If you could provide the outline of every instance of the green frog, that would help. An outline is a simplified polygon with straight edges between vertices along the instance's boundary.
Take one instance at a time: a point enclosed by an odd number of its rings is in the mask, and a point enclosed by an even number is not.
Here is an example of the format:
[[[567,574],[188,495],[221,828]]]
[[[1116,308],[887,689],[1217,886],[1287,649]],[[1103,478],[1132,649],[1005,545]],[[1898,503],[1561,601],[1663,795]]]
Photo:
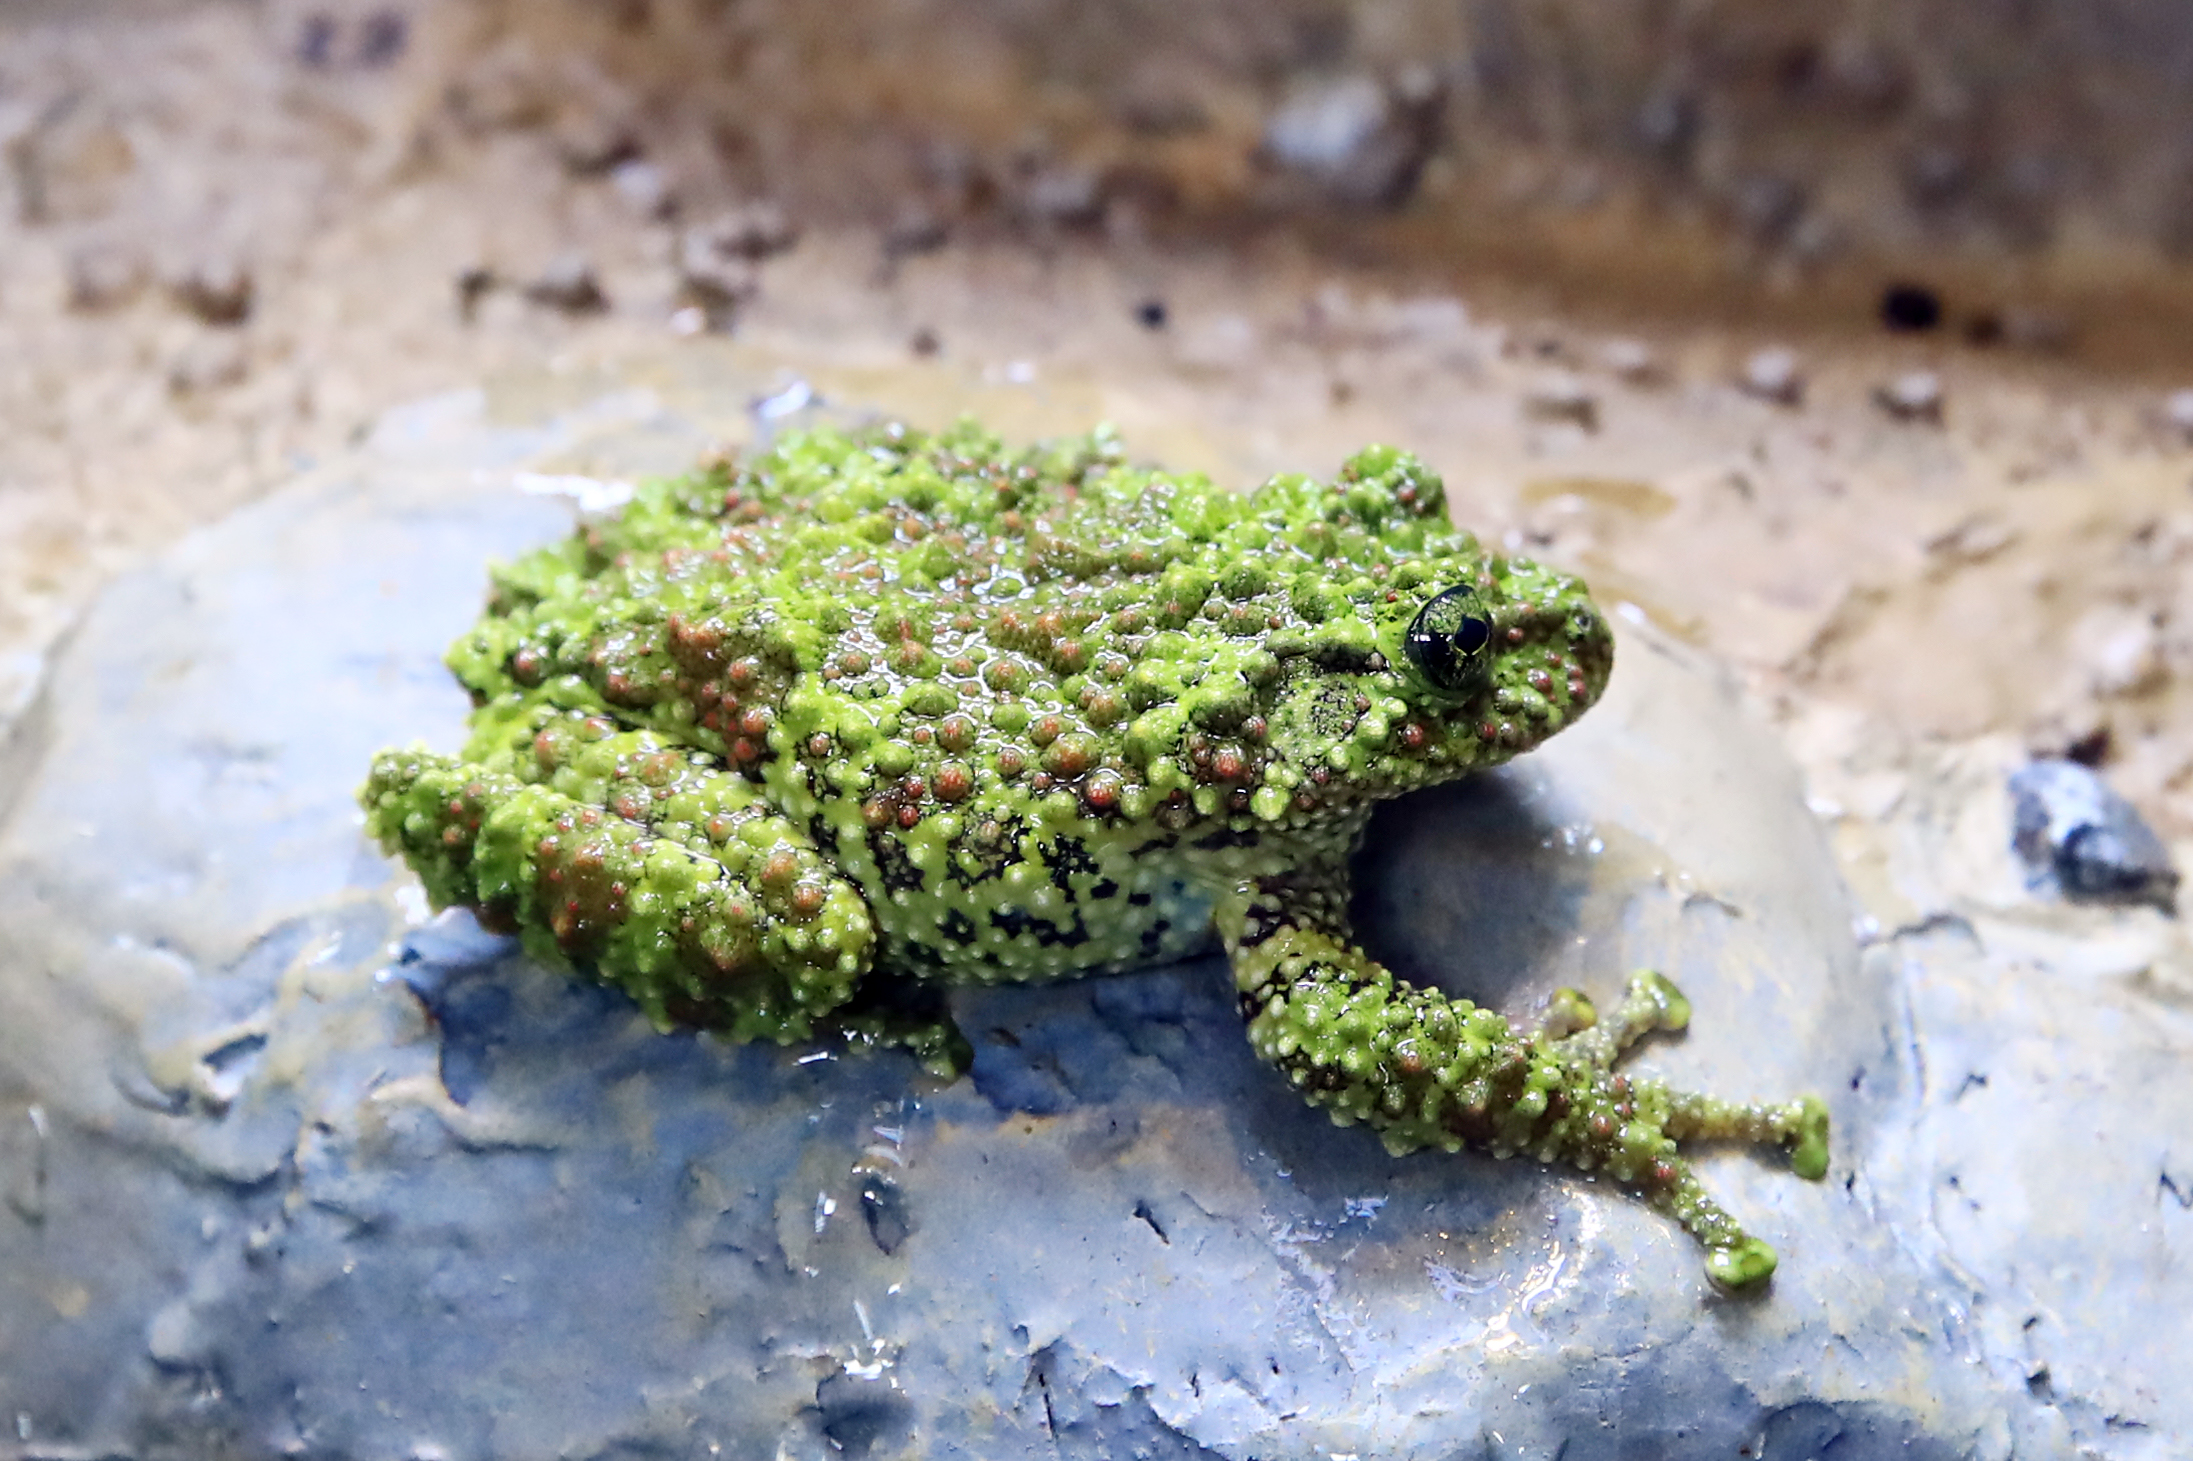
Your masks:
[[[1440,479],[1412,454],[1380,445],[1355,454],[1329,483],[1285,474],[1246,494],[1130,463],[1109,431],[1020,451],[968,421],[933,435],[901,425],[795,433],[764,453],[641,486],[624,509],[494,572],[487,612],[447,655],[475,702],[469,745],[454,759],[417,747],[381,753],[361,796],[369,832],[413,868],[436,907],[463,906],[546,962],[622,987],[659,1026],[694,1025],[734,1041],[839,1038],[902,1046],[948,1076],[970,1056],[943,1005],[944,986],[1120,971],[1224,945],[1253,1050],[1337,1122],[1370,1125],[1393,1152],[1470,1147],[1602,1172],[1695,1234],[1718,1284],[1750,1289],[1772,1274],[1776,1254],[1712,1201],[1677,1148],[1688,1138],[1783,1144],[1801,1177],[1825,1174],[1828,1116],[1821,1102],[1734,1103],[1619,1074],[1615,1059],[1643,1033],[1684,1027],[1689,1005],[1664,976],[1640,973],[1608,1016],[1566,989],[1534,1027],[1394,976],[1357,947],[1349,926],[1349,864],[1374,803],[1509,760],[1577,719],[1603,691],[1614,660],[1610,628],[1578,581],[1452,529]]]

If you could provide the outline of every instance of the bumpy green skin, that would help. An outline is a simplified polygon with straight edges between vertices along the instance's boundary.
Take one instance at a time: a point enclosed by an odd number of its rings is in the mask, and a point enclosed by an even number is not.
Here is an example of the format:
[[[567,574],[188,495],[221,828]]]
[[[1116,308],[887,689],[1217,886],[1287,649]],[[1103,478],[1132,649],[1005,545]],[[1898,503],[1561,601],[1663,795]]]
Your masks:
[[[1452,531],[1439,480],[1405,452],[1371,447],[1328,484],[1288,475],[1241,495],[1194,477],[1132,468],[1106,433],[1018,454],[966,422],[934,437],[898,427],[794,436],[763,456],[644,486],[623,512],[496,572],[488,613],[448,655],[476,702],[471,742],[455,760],[413,748],[380,755],[362,796],[370,832],[414,867],[436,906],[467,906],[539,955],[623,987],[658,1021],[789,1043],[832,1033],[909,1046],[940,1072],[963,1068],[968,1050],[935,1001],[935,987],[1126,969],[1225,941],[1253,1047],[1338,1121],[1371,1123],[1393,1151],[1472,1146],[1605,1172],[1695,1232],[1720,1283],[1757,1285],[1775,1258],[1706,1197],[1675,1146],[1691,1136],[1785,1143],[1801,1176],[1826,1170],[1826,1111],[1815,1101],[1737,1106],[1613,1073],[1618,1053],[1646,1029],[1682,1027],[1689,1008],[1663,978],[1641,975],[1611,1021],[1566,990],[1538,1030],[1396,979],[1357,949],[1347,926],[1347,862],[1374,802],[1509,759],[1571,722],[1598,697],[1612,665],[1612,638],[1580,583]],[[1404,641],[1424,605],[1459,587],[1482,628],[1468,674],[1432,667]],[[1450,631],[1462,599],[1426,618]]]

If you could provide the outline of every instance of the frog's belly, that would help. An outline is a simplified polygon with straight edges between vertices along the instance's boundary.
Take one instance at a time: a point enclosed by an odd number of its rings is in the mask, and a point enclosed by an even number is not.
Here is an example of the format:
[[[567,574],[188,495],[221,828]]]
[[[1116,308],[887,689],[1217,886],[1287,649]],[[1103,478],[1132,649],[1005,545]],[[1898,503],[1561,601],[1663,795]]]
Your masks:
[[[951,982],[1003,983],[1123,970],[1186,957],[1212,946],[1213,885],[1188,872],[1143,830],[1128,838],[1076,833],[1032,833],[984,858],[933,856],[917,861],[903,839],[872,846],[862,878],[882,939],[881,963],[890,968]]]

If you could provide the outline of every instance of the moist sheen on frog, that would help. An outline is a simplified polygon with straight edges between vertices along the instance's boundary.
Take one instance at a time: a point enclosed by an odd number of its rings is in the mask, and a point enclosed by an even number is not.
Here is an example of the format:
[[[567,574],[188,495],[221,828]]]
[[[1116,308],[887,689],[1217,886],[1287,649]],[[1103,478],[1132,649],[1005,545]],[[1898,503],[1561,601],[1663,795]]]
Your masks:
[[[1665,978],[1642,973],[1606,1018],[1569,990],[1537,1028],[1396,978],[1359,949],[1348,926],[1349,861],[1375,802],[1507,760],[1572,722],[1599,696],[1613,664],[1612,636],[1580,582],[1452,530],[1440,480],[1406,452],[1373,446],[1326,483],[1291,474],[1238,494],[1196,476],[1132,467],[1106,432],[1018,453],[968,422],[933,436],[899,426],[795,435],[761,456],[646,485],[622,511],[494,572],[488,611],[447,657],[477,705],[463,755],[385,751],[362,793],[369,831],[417,872],[436,906],[465,906],[543,959],[622,987],[662,1026],[696,1025],[735,1040],[844,1038],[903,1045],[944,1073],[967,1058],[939,987],[1124,970],[1224,942],[1252,1048],[1338,1122],[1370,1124],[1393,1152],[1468,1146],[1606,1173],[1696,1234],[1717,1282],[1758,1285],[1776,1257],[1707,1196],[1677,1146],[1694,1137],[1783,1144],[1801,1176],[1825,1173],[1828,1116],[1818,1100],[1740,1104],[1618,1074],[1614,1061],[1643,1032],[1683,1027],[1689,1006]]]

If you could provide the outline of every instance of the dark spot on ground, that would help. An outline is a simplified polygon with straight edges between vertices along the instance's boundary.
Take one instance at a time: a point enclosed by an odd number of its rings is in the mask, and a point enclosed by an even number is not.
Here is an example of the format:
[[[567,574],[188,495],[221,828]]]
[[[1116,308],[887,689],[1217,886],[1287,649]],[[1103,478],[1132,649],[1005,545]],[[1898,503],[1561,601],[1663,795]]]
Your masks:
[[[1901,282],[1891,284],[1884,289],[1879,306],[1880,321],[1888,331],[1902,333],[1931,331],[1940,325],[1943,313],[1940,297],[1933,289],[1921,284]]]

